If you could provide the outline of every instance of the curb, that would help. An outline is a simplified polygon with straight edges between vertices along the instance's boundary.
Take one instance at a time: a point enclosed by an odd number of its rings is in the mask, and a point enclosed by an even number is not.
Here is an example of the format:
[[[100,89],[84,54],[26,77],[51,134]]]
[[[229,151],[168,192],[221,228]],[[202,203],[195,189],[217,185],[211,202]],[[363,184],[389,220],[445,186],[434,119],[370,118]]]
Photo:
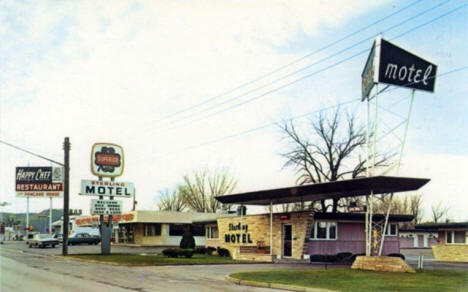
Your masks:
[[[337,292],[333,290],[324,289],[320,288],[313,288],[297,286],[277,283],[262,282],[246,280],[242,280],[234,278],[228,275],[225,279],[229,282],[239,285],[244,286],[256,287],[269,288],[291,291],[308,292]]]

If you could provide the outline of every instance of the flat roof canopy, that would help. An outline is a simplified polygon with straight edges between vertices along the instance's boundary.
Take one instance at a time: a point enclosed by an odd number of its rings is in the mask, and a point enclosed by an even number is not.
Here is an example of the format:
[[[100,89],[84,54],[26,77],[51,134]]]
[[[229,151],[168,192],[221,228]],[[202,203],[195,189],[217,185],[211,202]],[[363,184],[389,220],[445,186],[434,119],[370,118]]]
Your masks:
[[[274,189],[250,192],[220,196],[215,198],[222,203],[231,204],[264,205],[277,204],[312,201],[328,199],[369,195],[373,190],[373,194],[380,194],[400,192],[413,191],[418,189],[430,181],[430,179],[383,176],[373,176],[375,177],[358,178],[354,179],[305,185]]]

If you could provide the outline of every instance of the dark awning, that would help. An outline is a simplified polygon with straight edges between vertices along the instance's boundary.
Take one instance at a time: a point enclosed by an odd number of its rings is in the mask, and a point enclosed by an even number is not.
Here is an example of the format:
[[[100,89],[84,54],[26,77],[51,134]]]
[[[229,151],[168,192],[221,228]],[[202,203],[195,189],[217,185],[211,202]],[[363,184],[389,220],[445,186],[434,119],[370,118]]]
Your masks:
[[[339,220],[360,221],[365,221],[365,213],[329,213],[315,212],[314,215],[314,219],[331,220]],[[412,221],[414,217],[413,215],[399,214],[389,214],[389,222],[408,222]],[[375,221],[385,220],[385,214],[373,214],[372,219]]]
[[[215,198],[222,203],[233,204],[261,205],[278,204],[300,202],[313,201],[327,199],[368,195],[373,191],[373,194],[380,194],[400,192],[413,191],[418,189],[430,181],[430,179],[401,177],[379,176],[370,177],[330,182],[305,185],[274,189],[219,196]]]
[[[468,227],[468,222],[451,222],[447,223],[427,223],[419,224],[415,225],[415,229],[430,229],[434,230],[445,229],[456,229],[458,228],[463,229],[467,229]]]

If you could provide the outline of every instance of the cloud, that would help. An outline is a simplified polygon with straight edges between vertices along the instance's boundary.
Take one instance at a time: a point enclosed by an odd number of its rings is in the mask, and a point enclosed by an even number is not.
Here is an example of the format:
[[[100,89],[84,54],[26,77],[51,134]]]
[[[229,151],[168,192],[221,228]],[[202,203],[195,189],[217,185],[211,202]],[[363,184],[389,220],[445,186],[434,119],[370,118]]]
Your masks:
[[[71,205],[88,210],[89,198],[77,197],[80,179],[90,178],[89,165],[89,150],[95,141],[108,141],[123,145],[127,155],[127,169],[122,179],[136,183],[139,208],[155,208],[152,199],[156,190],[171,186],[187,171],[207,165],[211,167],[229,166],[240,179],[240,190],[278,186],[294,182],[291,175],[281,171],[282,162],[273,145],[278,142],[275,131],[259,132],[219,144],[170,155],[165,154],[188,146],[221,137],[270,122],[283,112],[289,96],[284,92],[277,92],[239,109],[224,113],[213,118],[168,131],[171,121],[157,122],[163,116],[199,102],[298,58],[296,54],[279,52],[278,48],[294,39],[300,31],[311,37],[319,36],[324,28],[336,28],[381,5],[381,1],[360,2],[340,1],[259,1],[245,3],[233,1],[143,1],[139,2],[115,1],[110,3],[92,1],[68,2],[43,1],[24,4],[16,1],[2,1],[0,16],[0,37],[2,58],[0,63],[6,69],[0,78],[1,120],[1,137],[58,160],[62,159],[61,144],[64,136],[70,136],[72,142]],[[13,199],[14,181],[12,175],[15,165],[43,165],[42,161],[7,150],[2,152],[2,190],[16,205],[9,207],[18,211],[24,210],[24,201]],[[34,209],[46,208],[49,202],[35,201]],[[127,210],[132,202],[124,202]],[[325,84],[321,79],[316,85]]]

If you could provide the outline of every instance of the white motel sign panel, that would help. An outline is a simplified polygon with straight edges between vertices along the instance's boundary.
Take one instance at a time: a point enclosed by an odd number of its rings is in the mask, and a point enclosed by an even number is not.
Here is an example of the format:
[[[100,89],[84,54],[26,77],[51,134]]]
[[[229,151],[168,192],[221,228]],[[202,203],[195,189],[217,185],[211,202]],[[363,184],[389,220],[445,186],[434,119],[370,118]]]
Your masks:
[[[115,197],[132,198],[135,193],[134,183],[126,182],[104,181],[94,180],[81,180],[81,190],[80,195],[103,196],[111,196]]]
[[[122,214],[122,201],[112,200],[106,200],[92,199],[91,202],[91,215],[118,215]]]
[[[15,188],[17,197],[43,197],[47,198],[60,197],[63,195],[64,186],[63,181],[63,168],[59,167],[16,167],[15,178]]]
[[[363,100],[368,97],[373,87],[377,83],[382,83],[391,85],[400,86],[412,89],[434,92],[435,84],[435,79],[437,71],[437,65],[430,62],[391,43],[381,38],[377,38],[374,43],[368,58],[362,74],[362,96]]]
[[[106,143],[97,143],[93,145],[91,153],[91,172],[95,175],[99,177],[117,177],[122,175],[124,167],[124,155],[122,147],[114,144]]]

